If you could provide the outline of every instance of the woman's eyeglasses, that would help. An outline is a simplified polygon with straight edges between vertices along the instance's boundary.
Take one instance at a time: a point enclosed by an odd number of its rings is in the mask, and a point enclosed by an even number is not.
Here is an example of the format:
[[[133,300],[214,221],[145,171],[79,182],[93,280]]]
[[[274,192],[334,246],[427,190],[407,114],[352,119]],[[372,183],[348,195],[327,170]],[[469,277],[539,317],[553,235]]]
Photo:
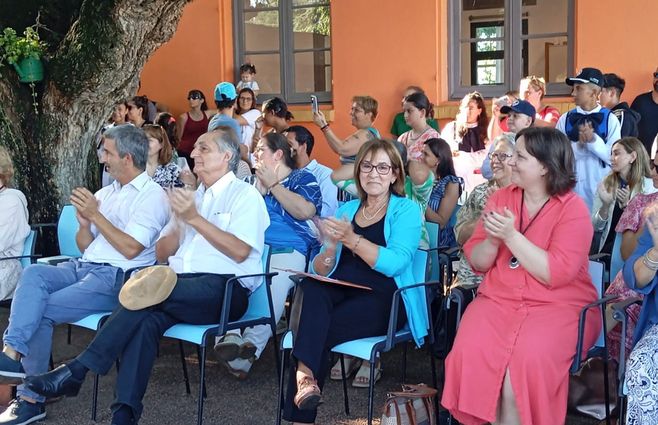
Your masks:
[[[491,162],[495,157],[499,162],[504,163],[514,155],[507,153],[499,153],[493,152],[489,154],[488,153],[488,157]]]
[[[359,169],[361,172],[369,174],[374,168],[379,175],[386,175],[390,173],[392,166],[385,163],[381,163],[374,165],[369,162],[364,162],[360,163]]]

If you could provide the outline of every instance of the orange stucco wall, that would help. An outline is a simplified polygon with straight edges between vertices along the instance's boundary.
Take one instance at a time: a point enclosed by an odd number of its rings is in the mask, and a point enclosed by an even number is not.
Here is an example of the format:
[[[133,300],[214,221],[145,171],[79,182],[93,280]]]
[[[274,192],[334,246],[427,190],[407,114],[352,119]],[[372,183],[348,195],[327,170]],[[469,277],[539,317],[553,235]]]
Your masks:
[[[413,7],[403,7],[399,0],[377,0],[375,8],[373,0],[332,1],[331,12],[332,26],[333,104],[325,107],[334,110],[333,128],[337,134],[346,136],[353,131],[348,117],[351,96],[366,94],[375,97],[380,102],[380,113],[375,125],[386,136],[393,116],[399,111],[402,91],[409,84],[422,86],[435,103],[448,103],[448,81],[447,0],[414,0]],[[164,104],[177,116],[187,108],[186,94],[190,88],[200,88],[212,101],[212,89],[218,81],[233,79],[232,0],[195,0],[187,6],[175,36],[158,50],[148,62],[142,74],[142,92]],[[595,66],[606,72],[616,72],[627,80],[627,87],[623,97],[629,104],[636,95],[651,88],[651,73],[658,65],[658,46],[650,36],[658,10],[658,0],[634,0],[620,8],[617,0],[596,0],[596,7],[592,8],[589,0],[576,0],[576,67]],[[290,108],[316,135],[315,157],[331,167],[339,162],[315,125],[303,121],[309,119],[308,106],[302,105]]]

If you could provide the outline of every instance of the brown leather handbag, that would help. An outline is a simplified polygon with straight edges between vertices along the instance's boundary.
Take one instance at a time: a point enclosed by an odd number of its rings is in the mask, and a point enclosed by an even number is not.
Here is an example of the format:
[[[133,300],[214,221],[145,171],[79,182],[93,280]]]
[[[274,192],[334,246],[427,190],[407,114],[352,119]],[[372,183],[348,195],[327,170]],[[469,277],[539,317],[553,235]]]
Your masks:
[[[436,425],[436,417],[434,405],[434,400],[437,394],[437,390],[422,384],[415,385],[403,384],[401,392],[390,392],[385,403],[383,414],[381,420],[381,425]]]

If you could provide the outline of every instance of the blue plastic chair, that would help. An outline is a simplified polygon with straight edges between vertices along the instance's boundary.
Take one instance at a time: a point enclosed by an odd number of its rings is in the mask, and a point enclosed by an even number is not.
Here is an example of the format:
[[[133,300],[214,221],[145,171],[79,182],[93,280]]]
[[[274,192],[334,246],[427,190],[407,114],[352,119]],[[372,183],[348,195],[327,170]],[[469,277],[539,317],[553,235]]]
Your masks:
[[[4,257],[0,257],[0,261],[8,260],[13,259],[20,260],[21,266],[24,269],[29,265],[34,263],[36,258],[39,257],[35,255],[36,237],[36,230],[32,229],[29,233],[24,242],[23,250],[20,256]],[[12,298],[8,298],[0,301],[0,307],[9,308],[11,307]]]
[[[438,247],[438,238],[440,227],[438,223],[430,222],[426,221],[425,225],[430,239],[429,256],[430,254],[430,270],[428,278],[429,281],[435,281],[440,280],[441,274],[441,266],[443,265],[448,267],[451,275],[452,267],[451,261],[458,260],[458,249],[454,247]],[[448,222],[447,226],[455,228],[454,227],[456,223],[457,215],[462,205],[457,204],[454,209],[452,214]],[[441,256],[442,251],[448,255],[446,256]]]
[[[73,258],[78,258],[82,256],[76,241],[76,235],[79,228],[79,224],[77,220],[75,207],[71,205],[63,205],[57,224],[57,233],[60,255],[42,258],[36,261],[39,263],[46,264],[55,264]]]
[[[198,401],[197,425],[201,425],[203,421],[203,406],[205,395],[205,366],[207,343],[217,336],[224,335],[229,330],[245,328],[265,324],[271,327],[275,347],[277,346],[276,327],[270,290],[271,278],[279,273],[268,273],[269,268],[270,248],[266,244],[262,255],[263,273],[250,275],[237,276],[227,281],[219,323],[206,325],[177,324],[168,329],[163,336],[179,340],[184,378],[186,387],[186,392],[190,394],[189,380],[182,341],[186,341],[196,345],[199,358],[200,375]],[[250,295],[247,310],[241,318],[235,321],[229,321],[230,301],[234,284],[239,284],[239,279],[248,277],[262,277],[264,282]],[[274,352],[277,368],[280,369],[278,356],[275,349]]]
[[[340,344],[332,348],[332,352],[340,355],[345,411],[349,416],[349,403],[347,393],[347,380],[345,375],[344,354],[370,361],[370,378],[368,406],[368,425],[372,424],[374,393],[374,382],[375,364],[381,353],[390,351],[397,344],[413,341],[413,336],[407,324],[400,330],[396,332],[397,315],[403,291],[421,286],[425,288],[429,329],[426,343],[428,347],[432,345],[434,335],[432,327],[431,312],[430,306],[441,284],[437,282],[424,282],[427,264],[427,252],[419,249],[414,256],[413,265],[414,280],[416,284],[397,289],[394,294],[391,309],[387,334],[379,336],[364,338]],[[282,340],[281,348],[282,354],[282,366],[279,378],[279,391],[277,415],[277,424],[281,424],[284,380],[286,361],[293,346],[293,340],[292,331],[288,331]],[[437,385],[435,358],[430,354],[433,384],[435,389]],[[438,403],[436,399],[435,407],[438,411]],[[406,369],[406,349],[404,361]],[[405,376],[406,370],[402,370]]]

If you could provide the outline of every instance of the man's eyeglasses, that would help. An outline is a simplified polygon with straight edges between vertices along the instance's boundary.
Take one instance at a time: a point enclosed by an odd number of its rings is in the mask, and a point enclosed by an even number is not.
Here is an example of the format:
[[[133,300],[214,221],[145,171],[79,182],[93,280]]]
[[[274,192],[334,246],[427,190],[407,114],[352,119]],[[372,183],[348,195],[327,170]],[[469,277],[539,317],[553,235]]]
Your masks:
[[[202,99],[202,96],[199,94],[193,94],[188,96],[188,100],[197,100]]]
[[[374,165],[369,162],[364,161],[360,164],[359,168],[361,172],[369,174],[374,168],[379,175],[386,175],[390,173],[392,166],[385,163],[381,163]]]
[[[499,153],[493,152],[487,155],[491,162],[494,158],[498,160],[499,162],[504,163],[514,155],[507,153]]]

